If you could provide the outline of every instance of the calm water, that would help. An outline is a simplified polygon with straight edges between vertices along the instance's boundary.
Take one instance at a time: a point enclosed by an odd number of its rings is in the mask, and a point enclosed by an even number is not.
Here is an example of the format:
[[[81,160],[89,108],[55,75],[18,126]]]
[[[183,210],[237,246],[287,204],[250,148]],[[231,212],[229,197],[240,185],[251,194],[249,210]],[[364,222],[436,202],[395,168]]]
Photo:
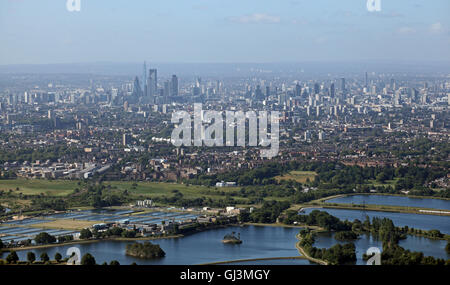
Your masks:
[[[300,255],[295,247],[297,240],[295,236],[299,232],[299,228],[265,227],[249,226],[247,227],[233,227],[207,231],[177,239],[156,240],[151,242],[160,245],[162,249],[166,252],[166,257],[156,260],[144,260],[131,257],[125,255],[125,249],[127,242],[120,242],[108,241],[96,243],[78,245],[82,255],[89,252],[96,258],[97,263],[109,262],[114,259],[125,265],[133,263],[142,264],[175,265],[189,265],[224,261],[259,258],[282,257],[291,257]],[[242,245],[231,245],[223,244],[221,241],[224,236],[232,231],[239,232],[243,241]],[[43,252],[47,252],[52,259],[57,251],[64,256],[67,250],[70,246],[56,247],[36,250],[32,250],[38,258]],[[27,251],[17,251],[21,260],[26,260]],[[263,264],[279,264],[280,261],[267,261]],[[291,262],[297,262],[295,259]]]
[[[400,241],[399,245],[408,250],[413,251],[418,251],[423,252],[425,256],[432,256],[436,258],[450,259],[450,255],[446,254],[445,247],[447,242],[443,240],[432,240],[420,237],[408,236],[408,238]],[[359,239],[353,242],[355,243],[357,260],[356,264],[362,265],[367,263],[362,259],[362,255],[371,247],[377,247],[382,251],[382,242],[370,235],[361,235]],[[344,244],[346,243],[334,239],[334,233],[321,233],[317,235],[314,246],[320,248],[329,248],[337,243]]]
[[[314,263],[313,263],[306,259],[291,259],[287,260],[269,260],[271,261],[266,260],[252,261],[242,262],[230,263],[227,265],[318,265]]]
[[[260,258],[289,257],[300,255],[295,247],[297,240],[295,236],[300,229],[296,228],[266,227],[249,226],[247,227],[231,227],[227,229],[212,230],[177,239],[157,240],[152,242],[160,245],[166,253],[166,257],[156,260],[143,260],[131,257],[125,255],[125,246],[130,242],[123,242],[107,241],[96,243],[78,245],[82,254],[91,253],[96,259],[97,263],[109,262],[113,260],[117,260],[124,265],[133,263],[155,265],[187,265],[236,260]],[[406,240],[401,241],[400,245],[412,251],[422,251],[427,256],[432,256],[446,259],[450,258],[445,252],[446,241],[436,241],[411,236]],[[362,255],[369,247],[381,247],[381,242],[368,235],[362,235],[355,243],[358,259],[357,264],[366,264],[362,259]],[[307,260],[298,259],[296,260],[273,260],[238,262],[232,265],[311,265]],[[346,243],[336,241],[331,233],[322,233],[317,236],[315,246],[319,248],[328,248],[338,243]],[[242,245],[226,245],[221,243],[222,237],[232,231],[239,232],[243,241]],[[52,259],[57,251],[64,256],[69,246],[61,246],[46,249],[32,250],[36,255],[38,260],[41,253],[46,252]],[[17,251],[21,260],[26,260],[27,251]],[[4,253],[3,258],[8,254]]]
[[[386,217],[392,220],[396,226],[407,226],[419,229],[428,230],[435,229],[439,230],[443,233],[450,234],[450,217],[448,216],[425,215],[419,214],[397,213],[386,212],[368,211],[354,210],[336,209],[314,208],[305,209],[305,214],[308,214],[315,209],[328,212],[330,214],[342,220],[347,220],[351,221],[358,219],[364,222],[366,214],[371,219],[374,217],[378,217],[382,218]]]
[[[444,210],[450,210],[450,201],[446,200],[434,199],[418,198],[402,197],[398,196],[376,195],[353,195],[344,197],[327,200],[326,203],[334,203],[357,204],[363,204],[378,205],[401,206],[417,207]]]

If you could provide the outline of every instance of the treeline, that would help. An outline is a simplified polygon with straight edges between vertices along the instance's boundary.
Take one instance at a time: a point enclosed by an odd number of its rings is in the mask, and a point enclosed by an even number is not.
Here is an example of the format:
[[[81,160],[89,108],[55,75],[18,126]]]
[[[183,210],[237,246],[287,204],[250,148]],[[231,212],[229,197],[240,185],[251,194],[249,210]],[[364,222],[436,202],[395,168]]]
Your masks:
[[[275,223],[282,212],[290,207],[290,203],[286,201],[282,202],[274,201],[266,201],[260,208],[254,209],[252,213],[241,213],[239,218],[241,222],[265,223]]]
[[[226,173],[209,175],[205,174],[200,175],[188,181],[189,183],[210,186],[214,186],[216,182],[225,181],[237,182],[239,186],[270,185],[286,185],[286,181],[277,181],[274,177],[293,171],[312,171],[317,173],[315,180],[310,182],[309,186],[317,187],[322,190],[335,189],[346,191],[364,186],[373,188],[373,182],[386,183],[387,181],[398,180],[393,186],[381,187],[387,189],[388,192],[397,193],[402,190],[416,190],[418,194],[423,192],[426,196],[427,184],[432,184],[432,181],[446,176],[448,171],[448,167],[425,168],[414,166],[404,166],[396,168],[390,166],[382,167],[370,167],[348,166],[335,162],[306,162],[292,161],[287,163],[277,163],[273,162],[267,163],[258,168],[250,170],[241,170],[231,171]],[[291,189],[297,189],[301,188],[301,184],[293,185],[294,181],[291,181],[289,185]],[[430,190],[430,194],[435,192]]]
[[[169,197],[165,196],[157,197],[152,198],[153,201],[157,203],[175,206],[180,207],[205,207],[203,206],[222,208],[229,206],[233,206],[237,204],[236,200],[230,197],[225,197],[225,199],[213,199],[205,197],[201,197],[193,199],[189,199],[185,198],[181,192],[174,190],[175,192],[173,196]]]
[[[27,252],[27,260],[21,261],[19,257],[15,251],[11,251],[6,257],[5,260],[0,259],[0,265],[52,265],[67,264],[71,257],[63,258],[59,252],[55,253],[54,260],[50,260],[50,258],[46,252],[43,252],[40,256],[40,260],[38,261],[36,256],[34,252]],[[94,257],[90,253],[86,253],[86,254],[82,256],[80,261],[80,265],[96,265],[96,261]],[[114,260],[108,265],[121,265],[118,261]],[[101,265],[107,265],[106,262]]]
[[[50,160],[51,162],[55,162],[59,159],[64,158],[77,158],[78,156],[84,154],[82,150],[75,147],[68,146],[64,145],[57,145],[53,146],[44,146],[37,148],[19,148],[19,147],[9,150],[3,150],[0,154],[0,164],[7,162],[12,162],[17,161],[21,163],[25,161],[31,162],[35,162],[37,160],[43,161]]]

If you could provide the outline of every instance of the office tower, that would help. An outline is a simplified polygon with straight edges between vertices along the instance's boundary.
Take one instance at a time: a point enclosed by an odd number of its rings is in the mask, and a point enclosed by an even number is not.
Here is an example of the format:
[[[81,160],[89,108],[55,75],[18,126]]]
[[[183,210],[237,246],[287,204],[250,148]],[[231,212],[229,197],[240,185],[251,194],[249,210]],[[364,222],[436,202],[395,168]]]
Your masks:
[[[320,129],[318,136],[319,141],[323,141],[325,138],[325,133],[321,130]]]
[[[131,142],[131,136],[128,134],[123,134],[122,140],[122,144],[125,146],[129,145]]]
[[[137,98],[142,97],[142,91],[138,77],[136,75],[134,82],[132,96]]]
[[[54,114],[52,110],[48,110],[48,119],[52,120],[54,116]]]
[[[54,116],[53,119],[53,125],[55,129],[58,129],[60,126],[60,119],[56,116]]]
[[[346,85],[345,78],[341,78],[341,90],[344,94],[346,90]]]
[[[176,75],[172,75],[171,84],[171,96],[177,97],[179,93],[179,88],[178,77]]]
[[[268,86],[266,86],[266,97],[267,99],[270,95],[270,87]],[[449,101],[450,103],[450,98]]]
[[[299,83],[297,83],[295,87],[295,97],[301,97],[301,87]]]
[[[279,105],[286,105],[287,99],[287,94],[284,92],[279,94],[279,99],[278,97],[279,101]]]
[[[396,86],[395,79],[391,79],[390,85],[392,90],[396,91],[394,90],[396,90]]]
[[[307,131],[305,131],[304,135],[305,141],[307,141],[311,139],[311,133],[308,129]]]
[[[262,92],[261,87],[260,85],[257,85],[255,92],[255,96],[257,100],[264,100],[264,96]]]
[[[150,97],[155,97],[157,94],[157,69],[150,69],[149,72],[147,80],[147,96]]]
[[[367,89],[368,85],[368,74],[369,73],[365,72],[365,86]]]
[[[333,82],[330,87],[330,97],[333,98],[335,97],[335,85]]]
[[[171,81],[168,80],[164,82],[163,97],[164,97],[163,99],[163,103],[168,103],[169,100],[168,99],[171,93]]]
[[[319,117],[320,115],[320,106],[317,106],[316,109],[316,116]]]
[[[220,81],[218,79],[216,82],[216,94],[217,94],[221,93],[222,89],[221,91],[221,85],[222,85]]]
[[[146,86],[147,74],[147,70],[146,63],[144,60],[143,71],[143,77],[140,79],[143,81],[141,81],[143,85],[142,88],[143,91],[146,92]],[[146,95],[146,93],[143,94]]]
[[[314,86],[314,94],[319,94],[320,92],[320,85],[317,83],[315,83]]]

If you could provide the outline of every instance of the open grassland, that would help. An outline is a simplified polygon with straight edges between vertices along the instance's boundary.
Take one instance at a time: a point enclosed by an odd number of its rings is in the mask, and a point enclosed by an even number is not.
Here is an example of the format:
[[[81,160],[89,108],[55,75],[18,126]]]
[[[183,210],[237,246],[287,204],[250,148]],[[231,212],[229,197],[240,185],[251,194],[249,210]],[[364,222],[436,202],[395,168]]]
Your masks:
[[[7,191],[11,190],[16,194],[21,193],[25,195],[38,195],[43,194],[51,196],[65,196],[73,192],[75,188],[79,188],[78,181],[60,180],[52,180],[30,179],[16,179],[14,180],[0,180],[0,191],[9,192]]]
[[[226,187],[220,188],[197,185],[189,185],[173,183],[155,182],[128,182],[112,181],[110,182],[104,182],[104,185],[111,185],[112,192],[113,191],[121,190],[119,191],[127,190],[132,195],[138,197],[150,198],[165,197],[172,197],[178,192],[182,194],[184,199],[195,199],[200,198],[223,199],[227,198],[223,194],[239,193],[240,187]],[[249,199],[245,198],[236,198],[241,202],[245,203]]]
[[[237,194],[241,188],[239,187],[226,187],[220,188],[197,185],[188,185],[175,183],[159,182],[144,182],[122,181],[106,181],[102,184],[108,187],[106,191],[119,194],[124,191],[127,190],[130,195],[136,198],[150,198],[148,199],[167,197],[172,197],[177,193],[181,193],[184,199],[188,199],[209,198],[214,200],[225,199],[227,193],[232,194]],[[14,180],[0,180],[0,191],[8,192],[11,190],[13,194],[18,195],[21,193],[24,195],[39,195],[43,194],[47,196],[58,197],[64,197],[72,193],[76,188],[81,189],[86,186],[83,182],[67,180],[16,179]],[[238,203],[247,204],[248,198],[234,196],[234,198]]]
[[[292,171],[288,173],[274,178],[278,181],[285,180],[293,180],[302,184],[307,183],[308,179],[310,182],[314,181],[315,177],[317,174],[316,172],[308,171]]]
[[[38,228],[53,229],[74,230],[80,230],[86,228],[88,228],[95,224],[100,223],[102,222],[100,221],[96,221],[98,222],[92,221],[73,220],[67,219],[59,219],[61,220],[57,220],[46,223],[36,224],[32,225],[32,227]]]

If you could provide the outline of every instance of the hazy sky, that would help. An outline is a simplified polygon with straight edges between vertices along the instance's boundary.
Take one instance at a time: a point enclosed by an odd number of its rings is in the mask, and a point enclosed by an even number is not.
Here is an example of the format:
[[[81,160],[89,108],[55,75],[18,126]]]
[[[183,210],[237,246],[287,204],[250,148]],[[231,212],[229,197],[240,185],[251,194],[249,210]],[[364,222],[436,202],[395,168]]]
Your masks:
[[[367,12],[366,0],[166,0],[81,0],[81,12],[69,12],[66,8],[66,0],[0,0],[0,64],[31,64],[111,61],[116,62],[140,62],[144,60],[156,62],[279,62],[385,60],[430,61],[450,60],[450,0],[381,0],[381,12]]]

